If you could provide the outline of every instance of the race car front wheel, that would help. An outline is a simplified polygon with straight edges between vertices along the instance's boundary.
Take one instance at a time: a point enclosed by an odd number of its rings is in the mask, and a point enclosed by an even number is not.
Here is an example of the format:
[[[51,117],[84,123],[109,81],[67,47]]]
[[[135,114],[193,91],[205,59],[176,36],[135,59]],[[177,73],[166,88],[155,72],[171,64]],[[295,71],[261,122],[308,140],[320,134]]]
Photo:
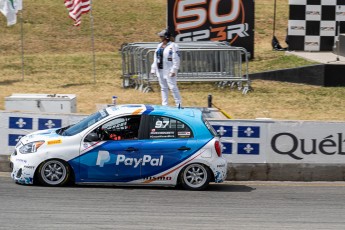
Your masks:
[[[67,184],[70,178],[70,170],[69,166],[65,163],[59,160],[49,160],[45,162],[39,167],[38,176],[38,178],[41,183],[41,184],[51,186],[62,186]]]
[[[193,164],[186,166],[183,170],[181,176],[181,183],[184,188],[190,190],[201,190],[205,189],[208,185],[210,181],[211,177],[209,168],[202,164]]]

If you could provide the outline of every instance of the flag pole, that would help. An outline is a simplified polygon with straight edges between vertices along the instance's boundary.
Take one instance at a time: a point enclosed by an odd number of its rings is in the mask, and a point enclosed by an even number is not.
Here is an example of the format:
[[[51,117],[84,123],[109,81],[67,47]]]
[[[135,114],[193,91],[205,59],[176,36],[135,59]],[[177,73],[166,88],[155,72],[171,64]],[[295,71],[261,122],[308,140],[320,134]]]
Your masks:
[[[95,54],[94,37],[94,22],[92,14],[93,7],[92,2],[92,0],[90,0],[90,20],[91,36],[92,51],[93,61],[93,73],[94,83],[96,83],[96,69]]]
[[[274,0],[274,11],[273,26],[273,38],[275,36],[276,24],[276,0]]]
[[[20,23],[21,27],[20,25],[21,31],[21,53],[22,75],[22,81],[24,81],[24,40],[23,25],[23,8],[20,12],[20,21],[21,21]]]

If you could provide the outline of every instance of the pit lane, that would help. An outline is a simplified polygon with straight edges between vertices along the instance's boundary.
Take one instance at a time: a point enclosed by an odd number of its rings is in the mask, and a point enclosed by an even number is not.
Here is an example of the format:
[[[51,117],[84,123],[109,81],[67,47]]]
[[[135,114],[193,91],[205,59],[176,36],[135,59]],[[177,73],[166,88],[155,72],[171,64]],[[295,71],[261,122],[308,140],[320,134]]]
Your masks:
[[[233,182],[229,181],[223,184],[212,184],[207,191],[195,192],[180,190],[172,188],[150,187],[79,186],[55,188],[36,186],[26,186],[14,184],[7,173],[0,173],[0,229],[161,229],[302,229],[342,229],[345,224],[345,182],[263,182],[259,181],[251,182]]]

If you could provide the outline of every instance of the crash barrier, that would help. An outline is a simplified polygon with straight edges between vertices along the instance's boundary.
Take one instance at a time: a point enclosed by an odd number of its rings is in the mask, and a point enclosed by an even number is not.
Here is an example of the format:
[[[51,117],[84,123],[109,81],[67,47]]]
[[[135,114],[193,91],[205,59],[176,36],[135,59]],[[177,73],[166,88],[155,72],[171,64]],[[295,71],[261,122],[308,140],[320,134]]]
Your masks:
[[[223,88],[227,86],[241,90],[244,95],[250,90],[250,81],[248,75],[248,53],[244,48],[231,46],[226,42],[208,42],[178,42],[180,53],[181,62],[179,71],[177,81],[182,82],[215,82],[218,86]],[[122,45],[121,49],[122,61],[122,75],[124,88],[132,87],[144,92],[148,92],[152,91],[151,83],[158,83],[158,78],[150,73],[151,66],[158,43],[129,43]]]
[[[228,180],[279,180],[302,181],[336,181],[345,180],[345,122],[298,121],[280,121],[263,119],[251,120],[221,120],[209,119],[211,124],[220,136],[223,148],[223,155],[228,161]],[[20,137],[36,130],[69,125],[75,123],[86,116],[81,114],[45,114],[0,112],[0,147],[1,151],[0,158],[0,171],[9,171],[8,157],[13,151],[16,144]]]

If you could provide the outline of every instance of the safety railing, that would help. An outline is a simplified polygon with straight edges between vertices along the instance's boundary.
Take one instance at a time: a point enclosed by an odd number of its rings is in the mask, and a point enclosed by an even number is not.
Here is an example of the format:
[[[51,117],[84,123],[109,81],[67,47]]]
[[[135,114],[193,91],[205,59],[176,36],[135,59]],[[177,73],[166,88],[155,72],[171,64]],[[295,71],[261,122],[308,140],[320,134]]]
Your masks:
[[[180,56],[181,62],[177,80],[179,82],[215,82],[220,87],[224,88],[229,85],[232,88],[237,88],[245,94],[251,89],[250,82],[248,75],[248,52],[243,48],[230,46],[225,42],[179,42]],[[133,87],[147,93],[152,90],[151,84],[158,82],[158,78],[150,73],[152,63],[155,51],[157,47],[158,43],[132,43],[126,44],[121,47],[123,79],[123,87]]]

